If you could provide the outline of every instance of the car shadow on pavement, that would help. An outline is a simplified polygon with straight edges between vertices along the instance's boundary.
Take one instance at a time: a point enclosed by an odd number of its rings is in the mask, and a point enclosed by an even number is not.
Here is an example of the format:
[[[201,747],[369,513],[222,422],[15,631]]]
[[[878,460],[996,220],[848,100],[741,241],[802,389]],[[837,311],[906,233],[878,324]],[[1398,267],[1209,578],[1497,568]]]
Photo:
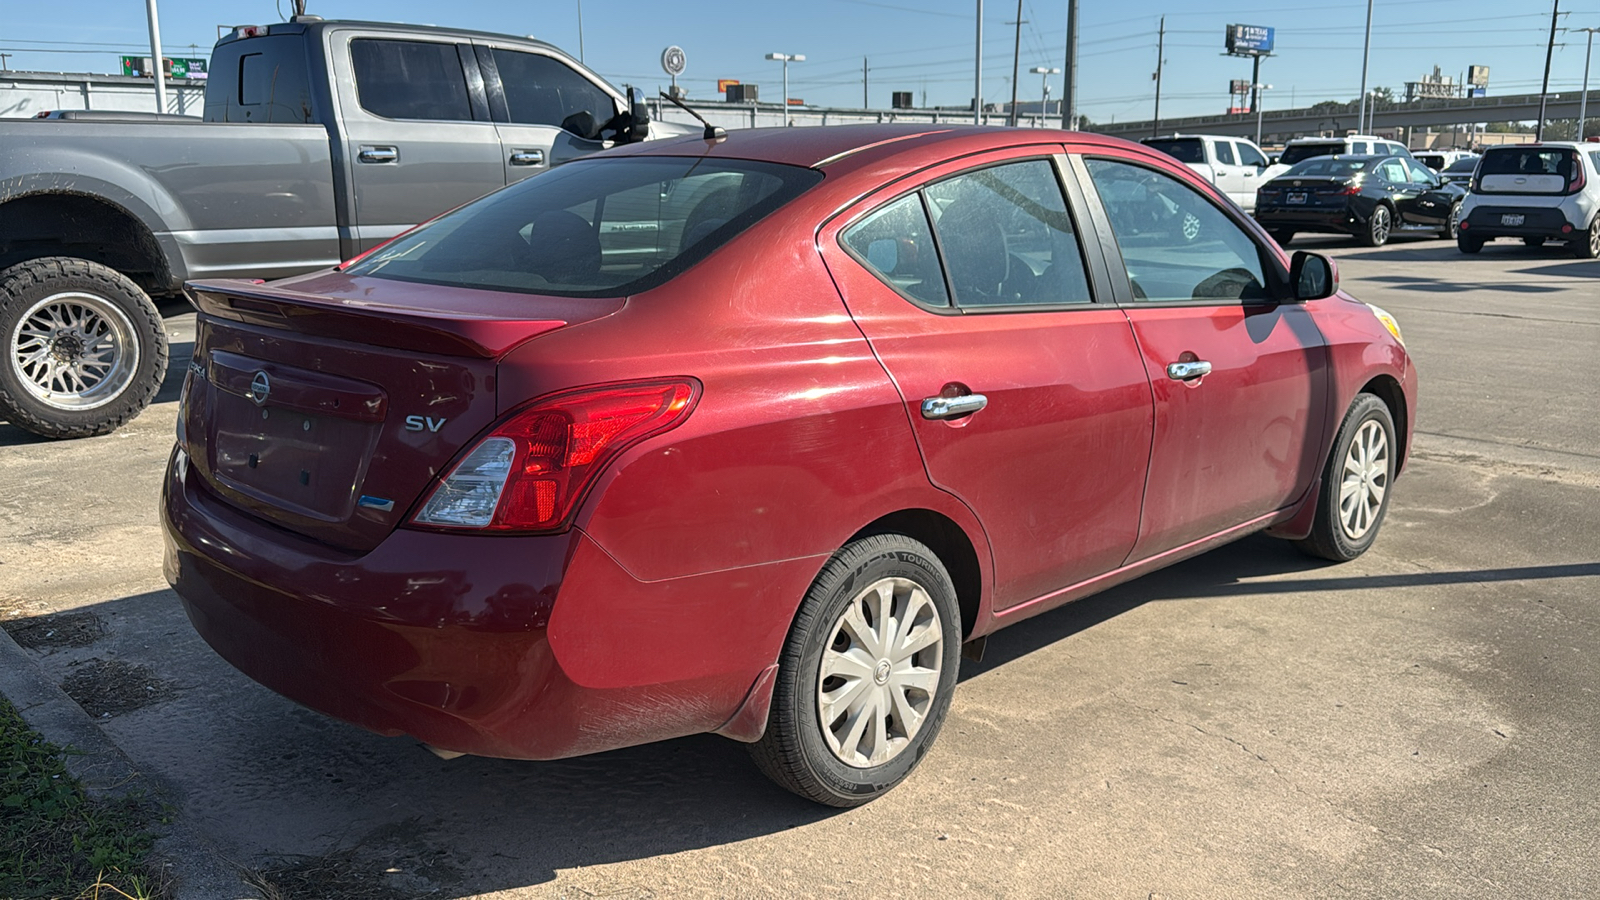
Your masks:
[[[188,825],[209,838],[220,852],[287,896],[377,896],[353,890],[356,884],[388,886],[390,897],[463,897],[564,879],[583,895],[649,896],[664,885],[614,883],[593,867],[740,842],[854,813],[818,807],[780,790],[759,774],[737,743],[708,734],[567,760],[532,762],[479,758],[439,759],[408,738],[384,738],[305,710],[250,681],[213,654],[189,625],[172,591],[154,591],[38,619],[8,621],[5,628],[29,649],[46,674],[64,685],[138,767],[166,787]],[[1223,596],[1600,575],[1600,563],[1470,571],[1320,578],[1330,564],[1303,556],[1287,542],[1256,536],[1051,612],[993,636],[984,661],[963,665],[963,680],[998,668],[1147,603]],[[879,802],[890,807],[915,793],[914,783]],[[105,672],[107,683],[97,685],[85,672]]]
[[[1367,277],[1361,280],[1366,283],[1379,284],[1397,290],[1437,293],[1458,293],[1480,291],[1492,291],[1529,294],[1558,293],[1567,289],[1559,285],[1531,284],[1512,282],[1478,282],[1460,281],[1442,277],[1430,277],[1399,275]]]
[[[1571,252],[1563,245],[1549,245],[1539,248],[1530,248],[1516,242],[1493,242],[1486,244],[1479,254],[1471,255],[1462,253],[1454,241],[1421,241],[1408,245],[1394,245],[1338,255],[1337,260],[1375,261],[1392,263],[1405,262],[1460,262],[1469,264],[1476,260],[1497,259],[1514,256],[1535,260],[1573,260]],[[1301,249],[1296,242],[1292,249]]]

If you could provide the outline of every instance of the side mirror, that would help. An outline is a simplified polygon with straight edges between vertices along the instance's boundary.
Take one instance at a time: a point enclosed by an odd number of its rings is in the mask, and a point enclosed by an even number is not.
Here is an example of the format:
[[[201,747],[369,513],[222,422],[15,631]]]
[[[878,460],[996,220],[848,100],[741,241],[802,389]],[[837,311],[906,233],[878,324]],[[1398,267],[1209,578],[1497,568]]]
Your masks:
[[[628,142],[644,141],[648,136],[650,117],[650,112],[644,91],[636,87],[629,87],[627,91],[629,102],[631,123],[628,130]]]
[[[1336,265],[1331,259],[1323,255],[1304,251],[1296,251],[1291,261],[1290,276],[1294,298],[1299,303],[1330,297],[1338,291],[1338,277]]]

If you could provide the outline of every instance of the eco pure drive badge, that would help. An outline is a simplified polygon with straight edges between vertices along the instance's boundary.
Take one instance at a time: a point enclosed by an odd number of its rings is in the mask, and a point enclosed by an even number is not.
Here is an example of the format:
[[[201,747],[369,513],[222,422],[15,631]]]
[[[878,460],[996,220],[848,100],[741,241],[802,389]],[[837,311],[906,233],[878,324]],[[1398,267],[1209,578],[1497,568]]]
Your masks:
[[[248,397],[258,406],[264,406],[270,395],[271,389],[270,378],[264,370],[258,370],[254,375],[251,382]]]

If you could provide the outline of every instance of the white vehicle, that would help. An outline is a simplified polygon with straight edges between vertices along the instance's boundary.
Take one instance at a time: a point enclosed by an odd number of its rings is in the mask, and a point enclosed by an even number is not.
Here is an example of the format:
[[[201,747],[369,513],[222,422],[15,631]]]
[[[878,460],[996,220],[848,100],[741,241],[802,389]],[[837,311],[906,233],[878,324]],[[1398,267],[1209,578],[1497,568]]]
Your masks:
[[[1282,175],[1292,166],[1304,160],[1321,156],[1348,155],[1374,155],[1412,158],[1410,151],[1398,142],[1370,135],[1349,135],[1342,137],[1297,138],[1289,141],[1274,164],[1265,173],[1264,181],[1269,181]]]
[[[1422,164],[1437,173],[1442,173],[1447,167],[1464,159],[1475,160],[1479,158],[1479,154],[1471,152],[1452,149],[1440,150],[1417,151],[1412,155]]]
[[[1592,143],[1545,142],[1488,148],[1477,166],[1470,192],[1461,207],[1457,246],[1463,253],[1478,253],[1485,243],[1499,237],[1517,237],[1532,248],[1550,241],[1563,241],[1580,260],[1600,258],[1600,147]]]
[[[1253,210],[1257,189],[1268,180],[1263,173],[1269,169],[1270,163],[1260,147],[1248,139],[1224,136],[1178,134],[1166,137],[1143,139],[1142,143],[1176,158],[1208,180],[1246,211]]]

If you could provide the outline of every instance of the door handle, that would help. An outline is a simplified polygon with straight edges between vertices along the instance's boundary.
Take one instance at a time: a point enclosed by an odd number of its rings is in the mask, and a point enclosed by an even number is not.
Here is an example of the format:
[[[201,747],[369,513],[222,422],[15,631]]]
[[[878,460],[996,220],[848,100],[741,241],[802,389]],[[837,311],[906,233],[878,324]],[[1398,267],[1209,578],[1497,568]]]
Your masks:
[[[974,413],[985,408],[987,404],[987,397],[978,393],[954,397],[931,397],[923,400],[921,406],[921,414],[924,419],[935,420],[944,420],[956,418]]]
[[[513,150],[508,159],[510,165],[517,166],[542,166],[545,162],[545,152],[541,149],[524,149],[522,150]]]
[[[358,153],[358,161],[362,163],[389,163],[396,162],[399,156],[397,148],[390,146],[374,146],[362,145]]]
[[[1178,362],[1169,364],[1166,370],[1169,378],[1175,380],[1186,381],[1199,378],[1212,372],[1212,364],[1207,361],[1194,361],[1192,362]]]

